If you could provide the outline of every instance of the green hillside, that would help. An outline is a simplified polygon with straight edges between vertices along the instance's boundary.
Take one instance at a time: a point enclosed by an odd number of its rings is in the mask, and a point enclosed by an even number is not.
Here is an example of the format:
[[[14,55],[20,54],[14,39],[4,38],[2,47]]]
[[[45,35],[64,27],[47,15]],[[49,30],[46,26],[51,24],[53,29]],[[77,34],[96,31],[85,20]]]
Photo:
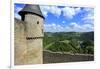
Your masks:
[[[64,53],[67,52],[75,54],[75,53],[90,54],[94,54],[94,32],[56,32],[54,33],[50,32],[46,32],[45,31],[44,36],[43,42],[44,50],[49,50],[55,52],[60,52]]]

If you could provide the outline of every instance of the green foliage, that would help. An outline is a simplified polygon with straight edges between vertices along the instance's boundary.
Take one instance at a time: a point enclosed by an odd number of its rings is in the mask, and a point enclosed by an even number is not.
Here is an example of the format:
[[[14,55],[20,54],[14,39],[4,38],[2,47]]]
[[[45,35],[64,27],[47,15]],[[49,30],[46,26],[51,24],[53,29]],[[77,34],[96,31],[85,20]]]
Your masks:
[[[49,32],[45,32],[44,37],[43,43],[44,49],[53,51],[54,52],[60,52],[65,53],[63,52],[77,53],[92,54],[94,54],[94,37],[93,39],[94,35],[92,31],[92,35],[91,32],[82,33],[76,32],[59,32],[53,33]]]

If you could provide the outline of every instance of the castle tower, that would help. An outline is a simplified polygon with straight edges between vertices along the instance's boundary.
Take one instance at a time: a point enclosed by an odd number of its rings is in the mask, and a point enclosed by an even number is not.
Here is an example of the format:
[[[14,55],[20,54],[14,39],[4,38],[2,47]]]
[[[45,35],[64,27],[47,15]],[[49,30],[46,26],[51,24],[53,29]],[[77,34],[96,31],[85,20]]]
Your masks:
[[[25,28],[26,32],[25,30],[26,36],[26,42],[27,46],[26,44],[27,48],[27,59],[26,57],[27,62],[25,63],[30,64],[38,64],[39,62],[39,64],[43,63],[43,55],[42,54],[43,50],[42,52],[43,46],[43,42],[42,44],[43,38],[43,28],[44,18],[38,5],[30,5],[29,4],[25,5],[25,6],[19,13],[20,16],[21,14],[21,18],[24,22],[25,20]]]

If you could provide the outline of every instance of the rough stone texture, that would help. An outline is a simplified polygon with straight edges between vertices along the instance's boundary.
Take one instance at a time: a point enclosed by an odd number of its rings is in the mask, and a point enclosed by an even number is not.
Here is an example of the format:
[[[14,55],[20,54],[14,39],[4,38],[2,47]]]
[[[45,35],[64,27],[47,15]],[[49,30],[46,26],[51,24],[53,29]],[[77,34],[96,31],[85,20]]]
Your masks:
[[[49,63],[60,63],[69,62],[73,62],[86,61],[93,61],[94,60],[94,56],[92,55],[87,55],[83,54],[85,55],[77,54],[78,55],[67,54],[55,53],[47,51],[43,51],[43,62],[44,64]]]
[[[40,39],[37,39],[33,40],[28,40],[27,43],[28,43],[27,47],[28,45],[27,49],[28,53],[27,51],[28,55],[27,58],[28,56],[28,62],[26,63],[31,64],[39,64],[43,63],[43,58],[42,54],[43,56],[42,51],[43,53],[42,48],[43,50],[42,45],[42,40]]]
[[[36,37],[43,37],[43,30],[42,32],[43,28],[43,19],[41,17],[30,14],[26,14],[28,15],[25,15],[25,19],[26,25],[25,24],[26,30],[26,37],[30,37],[28,38],[33,37],[33,38]],[[41,38],[39,39],[35,39],[27,40],[27,44],[28,48],[27,46],[28,54],[28,64],[33,64],[42,63],[42,49],[43,49],[42,45],[43,47],[42,43],[42,39]]]
[[[28,61],[26,61],[27,56],[25,55],[27,55],[27,51],[26,40],[25,31],[25,29],[24,24],[26,23],[17,19],[15,19],[15,23],[14,32],[14,42],[15,40],[14,45],[14,49],[15,53],[14,51],[15,55],[14,53],[15,57],[14,55],[15,59],[14,57],[15,63],[15,65],[20,64],[24,64]]]
[[[27,33],[26,37],[43,37],[43,19],[41,17],[30,14],[26,14],[28,15],[25,15],[26,29],[27,27],[26,32],[27,32],[26,35]],[[38,23],[38,24],[37,25],[37,23]]]
[[[15,33],[14,34],[15,36],[14,39],[15,37],[14,41],[15,39],[14,44],[15,56],[14,61],[15,59],[15,65],[28,64],[39,64],[43,63],[43,58],[42,51],[43,47],[41,46],[43,46],[42,42],[42,38],[32,39],[26,39],[27,37],[29,38],[33,37],[31,38],[38,37],[43,37],[43,19],[41,17],[34,15],[30,14],[26,14],[25,17],[25,21],[21,21],[17,19],[15,19],[15,30],[14,28]]]

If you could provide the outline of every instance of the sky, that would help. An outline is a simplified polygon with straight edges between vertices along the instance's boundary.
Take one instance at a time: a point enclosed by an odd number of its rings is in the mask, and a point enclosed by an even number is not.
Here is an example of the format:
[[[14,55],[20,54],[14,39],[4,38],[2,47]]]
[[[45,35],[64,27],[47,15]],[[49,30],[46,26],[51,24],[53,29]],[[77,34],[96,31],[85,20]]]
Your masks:
[[[53,6],[47,5],[40,5],[40,8],[42,13],[45,18],[44,23],[44,31],[47,32],[87,32],[94,31],[94,8],[86,7],[82,7],[66,6],[55,6],[51,5]],[[15,18],[21,19],[20,15],[18,15],[18,12],[26,5],[24,4],[15,4],[14,6],[14,10]]]

